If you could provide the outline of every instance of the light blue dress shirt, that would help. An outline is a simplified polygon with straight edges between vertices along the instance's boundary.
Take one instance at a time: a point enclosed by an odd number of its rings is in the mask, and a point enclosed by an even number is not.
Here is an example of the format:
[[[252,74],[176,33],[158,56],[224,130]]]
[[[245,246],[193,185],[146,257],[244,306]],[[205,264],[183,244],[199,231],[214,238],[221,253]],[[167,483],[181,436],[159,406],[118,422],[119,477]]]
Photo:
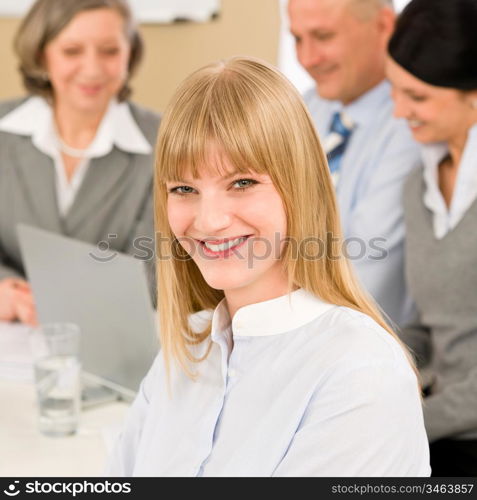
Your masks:
[[[404,226],[402,202],[402,190],[404,181],[411,169],[420,165],[420,151],[405,121],[392,118],[393,108],[390,84],[384,81],[350,104],[344,107],[340,102],[322,100],[312,88],[304,97],[320,137],[324,139],[327,135],[334,111],[344,111],[355,125],[341,163],[339,181],[337,187],[337,196],[344,233],[349,242],[349,254],[361,283],[371,294],[390,318],[400,325],[406,324],[414,315],[413,304],[406,290],[404,274]]]
[[[142,384],[108,466],[107,474],[117,476],[425,476],[430,474],[428,448],[416,378],[400,346],[391,335],[365,315],[344,307],[333,306],[300,289],[289,295],[238,309],[231,324],[225,302],[220,303],[213,314],[210,353],[206,360],[197,365],[198,379],[192,382],[176,365],[172,365],[171,388],[168,392],[163,359],[160,353]],[[203,354],[208,345],[196,347],[195,355]],[[200,320],[211,321],[209,313]]]

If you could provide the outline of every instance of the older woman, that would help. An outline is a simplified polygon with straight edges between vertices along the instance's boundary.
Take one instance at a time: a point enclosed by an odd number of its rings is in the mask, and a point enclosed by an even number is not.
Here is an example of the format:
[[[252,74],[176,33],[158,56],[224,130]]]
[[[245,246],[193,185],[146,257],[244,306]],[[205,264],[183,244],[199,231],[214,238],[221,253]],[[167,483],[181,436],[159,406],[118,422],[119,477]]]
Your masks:
[[[416,375],[402,345],[352,277],[344,252],[334,193],[326,160],[311,120],[297,91],[279,72],[262,62],[245,58],[236,58],[199,69],[180,86],[162,122],[157,148],[156,219],[161,241],[158,268],[162,349],[141,388],[108,469],[112,475],[235,476],[417,476],[429,474],[428,448]]]
[[[16,231],[17,223],[25,223],[93,243],[108,241],[112,249],[125,252],[133,252],[135,237],[153,237],[152,189],[152,152],[159,121],[158,116],[127,101],[130,92],[129,81],[141,58],[142,42],[125,0],[37,0],[22,23],[16,37],[15,46],[20,62],[20,70],[30,98],[0,103],[0,320],[35,322],[35,310],[30,287],[24,279],[24,271]]]
[[[431,446],[431,465],[435,476],[477,476],[477,231],[477,51],[477,2],[473,0],[413,0],[402,13],[389,46],[388,75],[393,85],[396,115],[407,119],[415,139],[421,143],[423,168],[411,175],[405,188],[404,198],[407,233],[407,273],[410,289],[417,305],[419,316],[416,322],[403,330],[402,337],[415,353],[428,384],[424,408],[425,423]]]

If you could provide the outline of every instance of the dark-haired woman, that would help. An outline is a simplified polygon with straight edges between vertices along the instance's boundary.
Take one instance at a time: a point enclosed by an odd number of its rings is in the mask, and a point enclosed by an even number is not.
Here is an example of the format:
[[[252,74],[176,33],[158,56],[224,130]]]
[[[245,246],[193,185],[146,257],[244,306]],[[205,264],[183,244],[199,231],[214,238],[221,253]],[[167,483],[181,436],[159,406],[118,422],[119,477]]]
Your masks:
[[[424,408],[426,428],[431,445],[431,464],[434,476],[477,476],[477,146],[477,0],[413,0],[402,13],[389,46],[388,76],[393,85],[396,115],[407,119],[415,139],[422,144],[423,169],[412,174],[405,187],[404,197],[407,232],[407,274],[409,285],[419,313],[416,323],[403,330],[402,337],[415,353],[428,384]]]
[[[24,277],[24,271],[16,231],[17,223],[25,223],[96,244],[103,240],[109,241],[111,248],[131,253],[136,236],[152,237],[153,229],[152,192],[152,152],[159,121],[158,116],[126,101],[130,91],[128,83],[141,58],[142,42],[125,0],[38,0],[29,11],[18,31],[15,45],[25,86],[30,94],[30,98],[0,103],[0,321],[35,322],[35,309],[30,288]]]

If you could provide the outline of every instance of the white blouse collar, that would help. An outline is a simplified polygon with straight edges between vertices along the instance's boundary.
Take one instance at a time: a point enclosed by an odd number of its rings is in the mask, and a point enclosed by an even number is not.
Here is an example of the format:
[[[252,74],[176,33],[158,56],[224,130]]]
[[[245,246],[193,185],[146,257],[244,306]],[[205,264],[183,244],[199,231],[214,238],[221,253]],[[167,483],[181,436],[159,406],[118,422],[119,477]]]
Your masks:
[[[324,302],[302,288],[291,293],[277,298],[245,306],[239,309],[235,314],[231,323],[225,298],[217,305],[212,317],[212,340],[216,340],[221,337],[228,336],[230,326],[234,337],[255,337],[275,335],[292,331],[305,325],[335,306]]]
[[[104,156],[112,150],[114,145],[124,151],[139,154],[148,154],[152,153],[152,147],[147,140],[134,119],[127,103],[120,103],[112,99],[98,129],[97,133],[89,149],[87,157],[91,158]],[[22,135],[31,136],[33,144],[41,151],[54,158],[58,153],[58,149],[52,111],[50,106],[45,99],[34,95],[5,116],[0,121],[0,131]]]
[[[433,225],[434,233],[437,239],[442,239],[450,230],[454,229],[477,198],[477,164],[475,155],[477,150],[477,125],[474,125],[469,131],[468,137],[461,160],[450,207],[447,207],[439,187],[438,176],[438,167],[440,162],[448,153],[448,146],[444,143],[435,143],[422,146],[421,154],[424,166],[423,174],[425,185],[424,204],[433,214]]]

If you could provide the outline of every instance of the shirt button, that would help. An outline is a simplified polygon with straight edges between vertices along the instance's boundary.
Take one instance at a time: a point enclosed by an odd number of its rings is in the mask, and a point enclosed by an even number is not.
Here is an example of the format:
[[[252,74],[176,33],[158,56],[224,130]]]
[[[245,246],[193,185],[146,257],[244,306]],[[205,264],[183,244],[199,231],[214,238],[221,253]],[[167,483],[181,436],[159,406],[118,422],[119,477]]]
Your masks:
[[[228,371],[228,375],[231,379],[232,378],[236,376],[236,370],[232,369],[229,369]]]

